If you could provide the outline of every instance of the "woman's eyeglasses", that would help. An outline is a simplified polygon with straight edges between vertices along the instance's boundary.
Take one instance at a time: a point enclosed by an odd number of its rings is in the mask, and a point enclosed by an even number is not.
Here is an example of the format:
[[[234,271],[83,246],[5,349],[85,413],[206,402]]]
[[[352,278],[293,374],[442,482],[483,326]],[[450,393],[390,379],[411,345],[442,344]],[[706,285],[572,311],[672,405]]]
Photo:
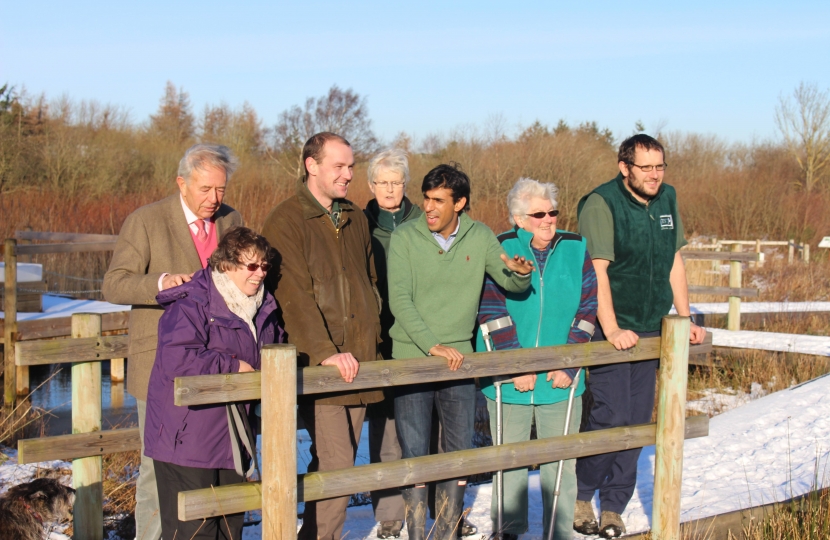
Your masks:
[[[529,217],[532,217],[538,219],[542,219],[546,216],[555,217],[557,217],[559,213],[559,210],[550,210],[552,211],[544,212],[537,212],[530,214],[525,214]]]
[[[244,267],[250,272],[254,272],[261,268],[263,272],[267,272],[271,269],[273,265],[267,262],[261,263],[254,263],[240,264]]]

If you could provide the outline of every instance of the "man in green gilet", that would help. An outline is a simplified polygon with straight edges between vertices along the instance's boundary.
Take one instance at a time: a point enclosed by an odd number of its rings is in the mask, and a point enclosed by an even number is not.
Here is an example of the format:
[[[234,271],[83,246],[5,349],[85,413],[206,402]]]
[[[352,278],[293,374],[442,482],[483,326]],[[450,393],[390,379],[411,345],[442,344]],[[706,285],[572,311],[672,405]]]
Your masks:
[[[690,316],[685,267],[679,252],[685,241],[674,188],[662,182],[665,170],[664,147],[655,139],[643,133],[627,138],[621,145],[618,154],[619,175],[582,198],[578,207],[579,231],[586,239],[597,276],[599,326],[591,341],[608,340],[619,350],[632,348],[641,337],[660,336],[661,320],[674,304],[679,315]],[[598,534],[605,538],[620,537],[625,531],[621,515],[632,496],[636,483],[637,463],[641,448],[578,459],[576,468],[578,491],[574,519],[574,529],[583,534]],[[582,432],[650,422],[655,398],[656,370],[659,362],[654,360],[590,368],[588,387],[593,400]],[[692,322],[690,343],[702,343],[706,331]],[[598,489],[602,516],[598,524],[590,501]]]

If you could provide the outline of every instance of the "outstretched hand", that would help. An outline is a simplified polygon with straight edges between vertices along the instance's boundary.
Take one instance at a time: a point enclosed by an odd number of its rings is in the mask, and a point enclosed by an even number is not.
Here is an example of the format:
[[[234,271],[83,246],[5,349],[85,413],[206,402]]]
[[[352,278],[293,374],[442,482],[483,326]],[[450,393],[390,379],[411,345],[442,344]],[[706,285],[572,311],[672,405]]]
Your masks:
[[[507,257],[505,254],[501,254],[501,259],[509,270],[521,275],[529,275],[534,269],[534,263],[526,258],[515,255],[512,259]]]

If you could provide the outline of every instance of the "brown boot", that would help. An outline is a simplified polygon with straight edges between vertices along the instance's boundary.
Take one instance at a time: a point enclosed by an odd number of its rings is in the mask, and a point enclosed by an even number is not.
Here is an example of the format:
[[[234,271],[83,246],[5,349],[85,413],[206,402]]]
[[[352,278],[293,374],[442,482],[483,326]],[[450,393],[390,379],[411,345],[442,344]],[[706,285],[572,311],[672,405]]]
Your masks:
[[[617,538],[623,535],[626,531],[624,524],[619,513],[608,511],[602,511],[601,516],[601,521],[599,535],[604,538]]]
[[[584,535],[596,535],[599,531],[599,527],[592,505],[590,501],[582,501],[577,499],[575,505],[574,518],[574,522],[573,526],[574,530]]]

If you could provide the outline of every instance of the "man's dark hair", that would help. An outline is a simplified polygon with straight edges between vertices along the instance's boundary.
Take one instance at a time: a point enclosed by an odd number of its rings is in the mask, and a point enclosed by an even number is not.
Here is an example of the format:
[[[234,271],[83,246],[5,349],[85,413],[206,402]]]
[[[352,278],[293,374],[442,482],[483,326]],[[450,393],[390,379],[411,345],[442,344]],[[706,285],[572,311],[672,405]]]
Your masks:
[[[460,164],[451,161],[449,164],[442,164],[437,166],[427,173],[423,180],[422,189],[422,193],[439,188],[446,188],[452,191],[453,197],[453,201],[456,202],[463,197],[466,198],[466,203],[461,212],[469,211],[470,207],[470,179],[461,169]]]
[[[308,157],[312,157],[318,164],[321,163],[324,157],[324,147],[327,142],[332,141],[336,141],[351,147],[350,143],[346,139],[341,136],[331,132],[320,132],[308,139],[303,148],[302,157],[303,166],[305,171],[304,180],[308,179],[308,170],[306,166],[306,161]]]
[[[659,141],[648,135],[644,134],[638,134],[628,138],[621,143],[618,154],[618,161],[628,164],[634,163],[635,152],[638,147],[647,150],[645,151],[656,150],[661,152],[665,158],[665,153],[663,145]]]

